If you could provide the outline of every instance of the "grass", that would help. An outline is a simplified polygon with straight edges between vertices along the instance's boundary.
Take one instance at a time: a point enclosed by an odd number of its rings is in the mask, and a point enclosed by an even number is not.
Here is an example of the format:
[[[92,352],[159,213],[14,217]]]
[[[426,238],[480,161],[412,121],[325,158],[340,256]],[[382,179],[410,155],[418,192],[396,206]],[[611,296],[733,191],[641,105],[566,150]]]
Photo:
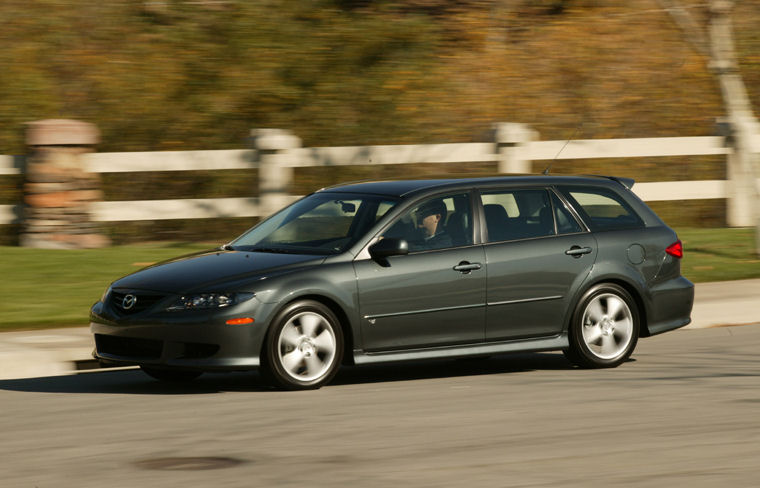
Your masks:
[[[676,230],[684,245],[685,252],[682,264],[682,274],[693,282],[720,281],[760,278],[760,258],[754,252],[754,228],[708,229],[685,228]]]
[[[14,247],[0,247],[0,330],[34,329],[64,326],[84,326],[88,324],[89,307],[98,300],[108,285],[116,278],[135,271],[149,264],[192,252],[212,248],[210,244],[160,243],[85,250],[45,250]]]
[[[214,247],[208,244],[168,243],[157,243],[88,250],[44,250],[13,247],[0,247],[0,278],[0,330],[13,330],[87,325],[89,308],[100,296],[111,281],[149,264],[173,257]],[[716,281],[760,278],[760,260],[753,252],[754,229],[692,229],[684,228],[677,231],[685,246],[685,256],[682,263],[682,274],[694,282]]]

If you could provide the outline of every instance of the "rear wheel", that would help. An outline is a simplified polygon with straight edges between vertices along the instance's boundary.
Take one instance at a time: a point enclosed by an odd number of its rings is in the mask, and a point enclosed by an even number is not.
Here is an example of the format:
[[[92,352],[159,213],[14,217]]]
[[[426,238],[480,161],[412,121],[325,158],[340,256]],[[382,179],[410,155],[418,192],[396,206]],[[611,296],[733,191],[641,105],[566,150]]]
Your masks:
[[[343,354],[343,336],[339,321],[333,312],[326,306],[316,301],[304,300],[289,305],[279,314],[267,336],[263,363],[268,377],[278,386],[291,390],[319,388],[331,380],[338,370]]]
[[[198,371],[166,369],[140,365],[141,370],[151,377],[160,381],[175,382],[179,382],[190,381],[198,377],[203,373]]]
[[[631,295],[623,288],[614,284],[608,283],[594,286],[586,292],[576,307],[569,330],[569,349],[565,351],[565,356],[576,365],[589,368],[616,367],[627,359],[632,353],[638,340],[640,324],[638,309]]]

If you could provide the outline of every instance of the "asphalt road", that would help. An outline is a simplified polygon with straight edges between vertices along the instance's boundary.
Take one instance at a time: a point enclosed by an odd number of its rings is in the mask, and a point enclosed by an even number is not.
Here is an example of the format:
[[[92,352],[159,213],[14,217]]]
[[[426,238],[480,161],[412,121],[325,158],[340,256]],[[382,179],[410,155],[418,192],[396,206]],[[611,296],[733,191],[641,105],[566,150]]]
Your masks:
[[[344,369],[331,386],[311,392],[280,392],[263,389],[255,374],[206,375],[187,385],[163,385],[134,370],[83,373],[76,375],[0,381],[0,487],[281,487],[542,487],[637,486],[748,487],[760,484],[760,325],[739,327],[677,331],[641,341],[631,361],[614,370],[573,370],[560,354],[522,354],[475,361],[452,361]]]

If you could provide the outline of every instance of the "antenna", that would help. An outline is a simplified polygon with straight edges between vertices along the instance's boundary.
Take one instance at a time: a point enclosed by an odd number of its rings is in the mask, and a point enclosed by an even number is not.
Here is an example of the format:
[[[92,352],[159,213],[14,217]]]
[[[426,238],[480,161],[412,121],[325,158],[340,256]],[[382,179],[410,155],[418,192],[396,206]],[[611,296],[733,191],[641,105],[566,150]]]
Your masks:
[[[544,170],[541,175],[549,175],[550,170],[553,164],[553,163],[567,146],[574,138],[576,134],[582,125],[582,121],[575,129],[571,136],[565,143],[560,150],[555,156],[550,163]]]

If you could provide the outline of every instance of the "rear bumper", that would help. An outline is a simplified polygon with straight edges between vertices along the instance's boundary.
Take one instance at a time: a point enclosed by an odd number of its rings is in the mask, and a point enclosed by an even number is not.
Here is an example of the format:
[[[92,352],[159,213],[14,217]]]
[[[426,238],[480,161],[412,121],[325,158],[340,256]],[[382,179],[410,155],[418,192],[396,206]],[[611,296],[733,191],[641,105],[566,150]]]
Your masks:
[[[652,287],[650,291],[650,305],[647,316],[647,336],[656,335],[688,325],[691,321],[691,313],[694,301],[694,284],[684,277],[680,277]]]

